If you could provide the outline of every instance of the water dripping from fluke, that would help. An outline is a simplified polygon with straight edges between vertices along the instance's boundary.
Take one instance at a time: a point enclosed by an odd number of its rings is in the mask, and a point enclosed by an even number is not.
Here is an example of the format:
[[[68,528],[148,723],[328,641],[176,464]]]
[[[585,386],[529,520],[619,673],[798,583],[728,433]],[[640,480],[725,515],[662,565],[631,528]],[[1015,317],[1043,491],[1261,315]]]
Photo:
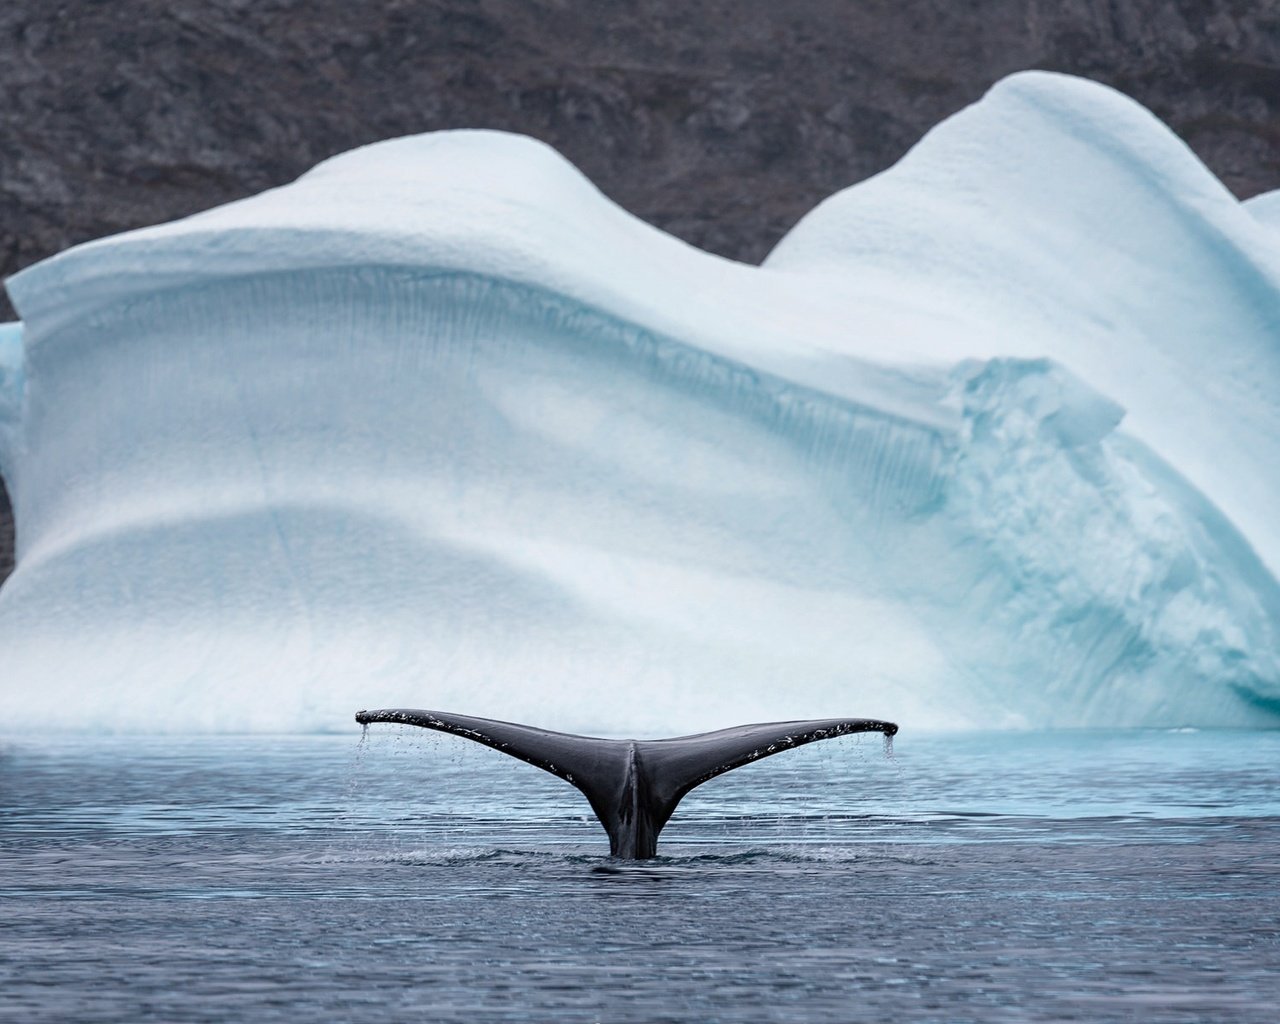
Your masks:
[[[585,795],[609,837],[611,856],[626,860],[649,860],[657,855],[657,838],[682,798],[699,785],[729,771],[812,742],[865,732],[881,732],[888,738],[899,729],[893,722],[853,718],[764,723],[740,726],[689,736],[655,740],[611,739],[573,735],[517,724],[442,712],[408,709],[358,711],[356,721],[365,726],[375,722],[414,726],[462,737],[503,752],[567,781]]]

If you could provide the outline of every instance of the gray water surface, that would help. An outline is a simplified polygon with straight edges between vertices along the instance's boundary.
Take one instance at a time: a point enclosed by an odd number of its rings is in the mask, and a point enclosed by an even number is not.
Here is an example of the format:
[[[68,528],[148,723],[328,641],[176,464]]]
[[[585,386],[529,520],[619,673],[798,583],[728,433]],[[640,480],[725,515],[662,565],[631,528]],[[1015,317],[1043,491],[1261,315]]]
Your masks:
[[[878,735],[814,744],[720,777],[684,799],[652,862],[616,862],[584,799],[561,781],[482,747],[416,730],[378,725],[367,736],[94,739],[18,734],[0,740],[0,1019],[23,1021],[425,1020],[430,1021],[957,1021],[1274,1021],[1280,988],[1280,733],[1138,732],[899,737],[888,759]]]

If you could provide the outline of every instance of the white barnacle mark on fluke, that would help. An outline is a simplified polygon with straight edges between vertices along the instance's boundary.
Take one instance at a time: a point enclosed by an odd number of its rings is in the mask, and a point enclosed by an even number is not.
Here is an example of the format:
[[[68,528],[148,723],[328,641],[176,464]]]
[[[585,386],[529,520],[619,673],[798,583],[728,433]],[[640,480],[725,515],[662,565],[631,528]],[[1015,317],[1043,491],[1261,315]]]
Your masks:
[[[584,794],[610,838],[611,854],[622,858],[641,859],[655,856],[658,836],[683,796],[712,778],[775,753],[817,740],[861,732],[880,732],[887,737],[898,731],[895,723],[869,719],[850,719],[754,724],[670,739],[646,740],[617,740],[573,735],[506,722],[432,712],[398,709],[358,712],[357,722],[398,722],[463,736],[540,768],[572,784]]]

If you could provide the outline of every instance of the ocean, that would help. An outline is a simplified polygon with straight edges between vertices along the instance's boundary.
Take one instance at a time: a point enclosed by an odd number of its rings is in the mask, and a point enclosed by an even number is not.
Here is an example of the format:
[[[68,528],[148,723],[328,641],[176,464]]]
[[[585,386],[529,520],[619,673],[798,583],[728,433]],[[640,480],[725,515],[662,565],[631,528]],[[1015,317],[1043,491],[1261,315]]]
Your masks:
[[[616,862],[583,797],[558,779],[467,741],[393,725],[318,736],[67,736],[31,729],[0,736],[0,1019],[26,1022],[383,1020],[484,1021],[1273,1021],[1280,992],[1280,732],[1144,731],[914,735],[906,722],[889,752],[878,734],[817,743],[729,773],[692,792],[677,809],[652,862]]]

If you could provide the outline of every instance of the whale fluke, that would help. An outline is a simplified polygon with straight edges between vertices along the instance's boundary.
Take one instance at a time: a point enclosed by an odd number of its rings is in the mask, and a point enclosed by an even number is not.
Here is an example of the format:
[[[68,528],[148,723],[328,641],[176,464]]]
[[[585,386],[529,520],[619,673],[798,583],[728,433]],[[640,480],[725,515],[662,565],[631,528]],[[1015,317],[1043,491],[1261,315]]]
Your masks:
[[[358,712],[354,718],[362,725],[380,722],[404,724],[446,732],[481,743],[556,775],[583,792],[608,835],[613,857],[644,860],[656,856],[657,837],[684,795],[709,779],[762,758],[815,741],[864,732],[879,732],[891,737],[899,730],[895,723],[866,719],[829,719],[745,725],[702,734],[659,740],[607,739],[574,735],[488,719],[425,710],[390,709]]]

